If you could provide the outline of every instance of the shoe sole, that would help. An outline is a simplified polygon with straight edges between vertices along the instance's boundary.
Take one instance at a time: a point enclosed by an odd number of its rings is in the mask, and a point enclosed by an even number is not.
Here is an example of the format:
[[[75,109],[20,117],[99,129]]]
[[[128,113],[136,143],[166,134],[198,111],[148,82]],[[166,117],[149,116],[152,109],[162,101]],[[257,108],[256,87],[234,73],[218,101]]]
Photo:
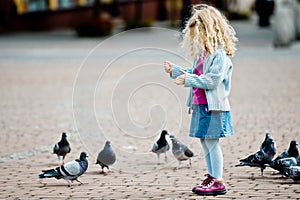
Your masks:
[[[223,190],[221,191],[207,192],[202,193],[197,191],[193,191],[195,194],[203,196],[212,196],[219,195],[223,195],[227,193],[227,190]]]
[[[195,193],[196,189],[196,187],[192,189],[192,192]]]

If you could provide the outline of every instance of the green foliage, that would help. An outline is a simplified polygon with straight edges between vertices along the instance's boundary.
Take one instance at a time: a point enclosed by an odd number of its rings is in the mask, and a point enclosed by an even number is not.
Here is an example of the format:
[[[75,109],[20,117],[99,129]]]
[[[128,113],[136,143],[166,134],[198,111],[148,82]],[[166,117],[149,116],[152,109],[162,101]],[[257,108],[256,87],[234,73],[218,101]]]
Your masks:
[[[136,28],[147,27],[151,27],[153,23],[153,21],[151,20],[128,20],[126,21],[125,30],[127,30]]]
[[[252,15],[248,12],[236,11],[228,11],[226,14],[227,19],[230,20],[248,20],[250,19],[250,15]]]

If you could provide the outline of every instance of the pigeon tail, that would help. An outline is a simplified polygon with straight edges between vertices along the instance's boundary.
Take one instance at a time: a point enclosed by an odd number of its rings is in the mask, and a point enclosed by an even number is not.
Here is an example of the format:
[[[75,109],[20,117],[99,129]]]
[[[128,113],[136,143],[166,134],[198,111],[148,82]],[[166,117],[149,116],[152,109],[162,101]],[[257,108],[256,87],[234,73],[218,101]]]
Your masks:
[[[59,145],[56,143],[53,148],[53,152],[54,154],[58,154],[59,150]]]
[[[59,176],[58,172],[54,169],[49,169],[51,170],[45,170],[41,171],[43,172],[43,174],[39,174],[38,176],[40,179],[45,178],[51,178],[55,177],[53,178],[58,178]]]

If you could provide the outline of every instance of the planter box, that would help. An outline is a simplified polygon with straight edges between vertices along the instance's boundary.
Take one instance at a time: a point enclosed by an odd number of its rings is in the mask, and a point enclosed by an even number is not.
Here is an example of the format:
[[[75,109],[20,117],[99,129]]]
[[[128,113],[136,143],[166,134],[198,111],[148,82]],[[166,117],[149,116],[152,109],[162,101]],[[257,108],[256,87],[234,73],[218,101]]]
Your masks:
[[[121,18],[123,18],[125,20],[135,20],[135,17],[136,11],[140,12],[141,15],[139,20],[156,20],[157,18],[158,12],[157,14],[158,6],[158,1],[160,0],[141,0],[139,5],[134,1],[128,1],[119,3],[119,11]],[[139,7],[141,10],[138,11]]]
[[[45,11],[26,13],[18,16],[15,20],[13,25],[13,29],[18,30],[20,29],[25,30],[48,30],[60,28],[65,27],[75,27],[86,22],[91,19],[92,15],[92,7],[79,7],[77,8],[60,10],[52,11]]]

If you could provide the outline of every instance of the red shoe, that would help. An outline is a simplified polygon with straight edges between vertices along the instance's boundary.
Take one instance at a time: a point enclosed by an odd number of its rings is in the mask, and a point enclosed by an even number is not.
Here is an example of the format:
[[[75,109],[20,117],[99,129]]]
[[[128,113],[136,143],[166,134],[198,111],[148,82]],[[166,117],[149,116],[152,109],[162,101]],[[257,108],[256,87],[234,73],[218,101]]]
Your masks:
[[[213,180],[211,179],[215,179],[209,174],[205,174],[204,176],[206,177],[200,185],[196,186],[191,190],[195,193],[196,188],[200,188],[204,186],[205,186]]]
[[[219,181],[214,178],[212,178],[210,182],[205,185],[204,185],[201,187],[199,187],[195,188],[194,193],[198,194],[199,195],[222,195],[226,194],[227,191],[225,186],[223,182],[221,181]]]

